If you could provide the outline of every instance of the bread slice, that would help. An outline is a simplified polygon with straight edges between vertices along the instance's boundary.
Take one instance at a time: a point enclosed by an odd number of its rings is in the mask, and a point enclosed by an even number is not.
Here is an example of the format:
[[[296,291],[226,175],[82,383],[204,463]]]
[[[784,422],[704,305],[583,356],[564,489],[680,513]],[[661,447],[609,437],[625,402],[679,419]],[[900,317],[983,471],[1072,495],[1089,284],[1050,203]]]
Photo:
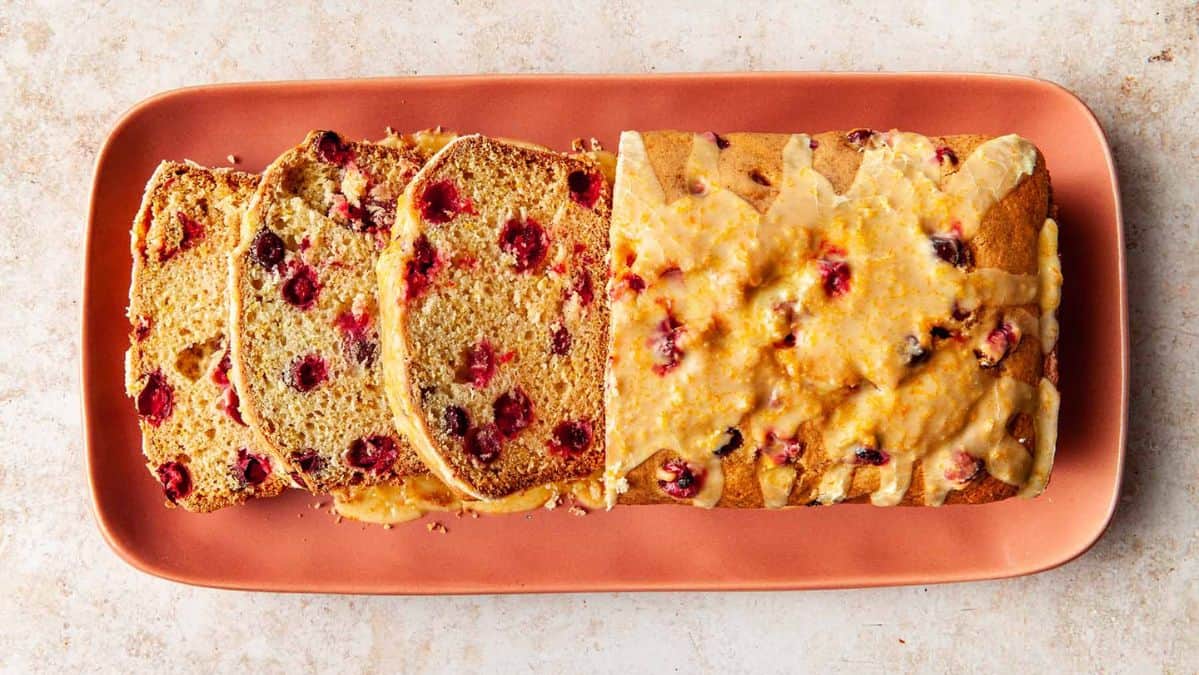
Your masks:
[[[608,503],[688,503],[703,506],[774,507],[868,500],[879,505],[989,502],[1017,494],[1039,494],[1048,479],[1056,436],[1056,313],[1061,283],[1048,174],[1037,148],[1021,137],[924,136],[863,130],[816,134],[623,133],[615,187],[611,260],[611,363],[606,380],[607,444],[606,488]]]
[[[238,392],[228,378],[229,358],[226,257],[238,240],[241,215],[257,184],[257,176],[236,171],[204,168],[194,164],[168,161],[160,164],[151,178],[133,224],[131,240],[133,264],[128,315],[133,327],[126,359],[126,389],[137,409],[147,467],[162,485],[169,503],[192,511],[205,512],[280,493],[288,482],[277,463],[264,453],[240,414]]]
[[[299,483],[314,491],[325,492],[350,486],[393,482],[405,475],[424,472],[423,465],[395,429],[384,397],[379,356],[378,311],[374,265],[390,234],[396,199],[419,167],[419,159],[410,151],[363,142],[348,142],[332,131],[315,131],[268,167],[243,220],[241,242],[230,259],[234,378],[243,397],[242,411],[267,447]]]
[[[378,264],[383,325],[382,334],[387,391],[398,425],[406,431],[424,462],[451,487],[477,499],[495,499],[544,484],[588,476],[601,468],[603,453],[602,373],[605,359],[607,310],[600,290],[604,277],[611,192],[596,163],[533,146],[472,135],[456,139],[434,156],[409,186],[397,210],[396,237]]]

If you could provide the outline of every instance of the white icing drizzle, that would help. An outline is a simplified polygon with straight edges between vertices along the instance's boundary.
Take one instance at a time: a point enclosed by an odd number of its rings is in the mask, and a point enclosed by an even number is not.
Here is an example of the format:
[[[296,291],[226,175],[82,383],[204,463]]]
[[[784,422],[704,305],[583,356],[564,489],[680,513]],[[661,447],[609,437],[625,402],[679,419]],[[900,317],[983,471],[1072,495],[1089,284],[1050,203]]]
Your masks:
[[[990,314],[955,341],[944,341],[927,364],[913,369],[903,348],[911,336],[925,336],[955,308],[1008,307],[1034,303],[1038,296],[1038,277],[985,268],[970,273],[937,259],[929,235],[970,237],[986,212],[1035,168],[1036,148],[1015,135],[984,142],[946,179],[932,141],[915,134],[890,132],[864,152],[861,167],[846,194],[837,195],[827,178],[813,169],[810,137],[796,133],[785,144],[778,196],[764,215],[721,183],[718,146],[712,136],[696,135],[683,174],[688,193],[668,204],[639,133],[626,131],[621,138],[612,229],[612,331],[606,395],[607,433],[606,499],[611,506],[627,484],[626,475],[662,449],[678,455],[705,478],[692,504],[709,507],[719,502],[723,479],[720,461],[713,453],[733,427],[744,433],[744,453],[794,436],[803,422],[824,417],[824,448],[828,459],[818,491],[822,502],[844,499],[855,475],[855,447],[886,447],[890,460],[877,470],[879,488],[871,495],[874,504],[897,504],[907,492],[915,463],[924,460],[927,488],[930,468],[960,449],[983,460],[999,479],[1020,484],[1028,472],[1027,452],[1005,433],[1010,415],[1032,409],[1032,388],[980,369],[971,348],[999,319]],[[756,460],[759,485],[767,507],[785,506],[794,488],[796,466],[770,460],[765,452]],[[656,374],[663,323],[670,316],[680,327],[674,343],[682,353],[676,366]],[[830,296],[821,278],[821,265],[832,259],[850,268],[849,291]],[[1030,336],[1037,320],[1018,310],[1006,316]],[[633,274],[645,281],[644,292],[629,291],[624,278]],[[938,504],[953,486],[929,488]],[[795,335],[796,349],[778,347],[787,334]],[[848,387],[861,387],[846,398]]]
[[[1057,343],[1059,332],[1057,312],[1061,299],[1062,274],[1058,246],[1058,226],[1054,220],[1048,218],[1044,223],[1038,238],[1040,329],[1042,353],[1048,354]]]

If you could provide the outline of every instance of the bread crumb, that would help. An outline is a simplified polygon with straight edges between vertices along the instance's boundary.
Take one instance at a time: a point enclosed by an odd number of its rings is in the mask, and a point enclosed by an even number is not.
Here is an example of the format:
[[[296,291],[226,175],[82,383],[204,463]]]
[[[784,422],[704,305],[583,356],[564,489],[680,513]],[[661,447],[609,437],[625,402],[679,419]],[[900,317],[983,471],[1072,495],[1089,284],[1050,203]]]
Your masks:
[[[1148,62],[1152,63],[1155,62],[1172,62],[1174,59],[1171,48],[1167,47],[1158,52],[1159,53],[1148,58]]]
[[[557,493],[552,496],[545,502],[544,507],[547,510],[553,510],[557,508],[562,502],[562,495]]]
[[[324,504],[319,501],[312,504],[311,503],[311,508],[315,509],[319,509],[323,508]]]
[[[568,510],[569,513],[576,516],[586,516],[589,512],[584,508],[578,505],[572,505]]]
[[[337,515],[335,520],[335,524],[341,524],[343,519],[340,515]]]
[[[302,513],[297,513],[297,518],[301,518],[302,519],[304,514]]]
[[[389,530],[393,529],[393,525],[390,523],[386,523],[382,526],[384,530]]]
[[[443,534],[448,533],[448,529],[444,525],[438,521],[432,521],[434,522],[427,523],[426,527],[428,532]]]
[[[472,518],[476,518],[475,519],[479,518],[479,513],[476,511],[471,511],[470,513]]]
[[[235,164],[239,163],[239,157],[233,154],[228,154],[226,159],[229,164]]]

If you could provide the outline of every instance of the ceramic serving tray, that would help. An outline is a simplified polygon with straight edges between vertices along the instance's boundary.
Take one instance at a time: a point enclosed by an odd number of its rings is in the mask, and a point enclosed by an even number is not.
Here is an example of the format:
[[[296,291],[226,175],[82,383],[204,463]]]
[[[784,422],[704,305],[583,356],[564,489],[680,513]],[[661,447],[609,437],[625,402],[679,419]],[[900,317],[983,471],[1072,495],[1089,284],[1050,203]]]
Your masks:
[[[82,379],[87,470],[97,521],[106,540],[125,561],[148,573],[187,583],[230,588],[285,591],[421,594],[696,589],[798,589],[948,582],[1022,575],[1060,565],[1087,550],[1103,532],[1115,508],[1122,467],[1127,403],[1128,339],[1121,218],[1114,166],[1102,130],[1083,103],[1056,84],[1016,77],[956,74],[837,74],[797,73],[652,76],[509,76],[417,78],[223,85],[173,91],[140,103],[117,124],[98,155],[90,203],[82,313]],[[528,140],[565,150],[574,137],[595,137],[614,150],[621,129],[807,132],[862,127],[911,130],[928,134],[1021,134],[1037,144],[1046,157],[1058,206],[1065,282],[1060,357],[1062,403],[1059,448],[1051,485],[1041,498],[974,506],[887,509],[863,505],[784,510],[708,510],[671,506],[620,507],[579,517],[562,510],[474,519],[442,514],[388,529],[335,519],[310,507],[317,498],[298,492],[203,516],[163,507],[162,491],[143,466],[135,414],[123,391],[123,358],[129,327],[124,314],[130,270],[129,231],[144,184],[161,158],[187,159],[219,167],[235,154],[242,169],[259,170],[314,128],[330,128],[358,138],[381,138],[387,125],[402,131],[434,126]],[[443,522],[448,533],[429,532],[429,520]]]

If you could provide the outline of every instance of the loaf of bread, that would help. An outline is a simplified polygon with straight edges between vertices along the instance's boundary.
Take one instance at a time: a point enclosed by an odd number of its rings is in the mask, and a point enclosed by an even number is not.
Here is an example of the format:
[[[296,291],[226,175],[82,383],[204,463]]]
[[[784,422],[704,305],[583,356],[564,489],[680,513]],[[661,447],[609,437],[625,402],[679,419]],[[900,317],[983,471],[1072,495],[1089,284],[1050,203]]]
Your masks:
[[[1056,316],[1061,280],[1048,174],[1038,149],[1018,136],[926,136],[860,129],[815,135],[624,132],[619,151],[611,236],[609,368],[606,377],[606,496],[609,504],[686,503],[702,506],[774,507],[868,501],[878,505],[986,502],[1043,491],[1053,461],[1057,415]]]
[[[527,145],[475,136],[460,137],[436,154],[411,183],[398,207],[394,240],[378,263],[386,388],[397,421],[429,468],[451,487],[472,498],[494,500],[550,483],[582,478],[599,472],[603,463],[602,375],[605,361],[607,312],[602,296],[611,192],[596,162]]]
[[[262,449],[240,414],[238,391],[228,379],[230,365],[226,302],[228,276],[226,259],[239,237],[241,215],[257,184],[258,176],[229,170],[212,170],[188,163],[162,162],[151,178],[133,224],[131,240],[133,264],[128,314],[132,327],[126,361],[126,391],[135,403],[148,468],[161,484],[168,502],[191,511],[205,512],[241,503],[250,497],[274,496],[284,489],[288,479]]]
[[[242,412],[265,446],[299,484],[318,492],[400,481],[405,475],[424,473],[424,467],[394,427],[384,396],[379,355],[378,309],[374,265],[389,236],[397,199],[419,167],[419,159],[412,151],[363,142],[350,142],[329,131],[316,131],[268,166],[243,220],[240,243],[230,260],[233,362],[234,379],[242,396]]]

